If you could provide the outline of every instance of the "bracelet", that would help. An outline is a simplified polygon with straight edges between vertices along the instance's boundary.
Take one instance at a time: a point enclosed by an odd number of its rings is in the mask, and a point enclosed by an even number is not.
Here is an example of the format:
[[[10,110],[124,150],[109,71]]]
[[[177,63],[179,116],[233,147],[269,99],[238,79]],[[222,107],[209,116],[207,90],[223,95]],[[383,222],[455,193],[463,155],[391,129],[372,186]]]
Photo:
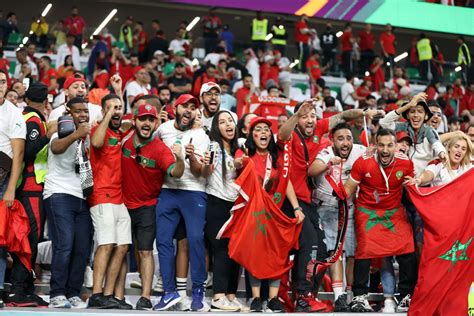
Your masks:
[[[298,211],[302,211],[303,209],[299,206],[298,206],[294,208],[294,212]]]

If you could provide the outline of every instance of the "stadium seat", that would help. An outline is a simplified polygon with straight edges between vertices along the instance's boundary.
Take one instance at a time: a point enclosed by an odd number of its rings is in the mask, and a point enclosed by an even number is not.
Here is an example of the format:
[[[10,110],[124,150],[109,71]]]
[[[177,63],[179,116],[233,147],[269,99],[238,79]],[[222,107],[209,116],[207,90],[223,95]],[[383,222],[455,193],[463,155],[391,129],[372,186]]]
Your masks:
[[[419,72],[417,68],[407,67],[406,70],[407,74],[409,78],[409,79],[414,80],[421,80],[421,78]]]
[[[8,40],[7,45],[13,46],[18,45],[22,42],[23,34],[19,33],[11,33],[9,36]]]
[[[309,86],[305,83],[298,83],[294,85],[293,86],[293,87],[298,88],[301,90],[302,94],[306,94],[307,89],[308,91]]]

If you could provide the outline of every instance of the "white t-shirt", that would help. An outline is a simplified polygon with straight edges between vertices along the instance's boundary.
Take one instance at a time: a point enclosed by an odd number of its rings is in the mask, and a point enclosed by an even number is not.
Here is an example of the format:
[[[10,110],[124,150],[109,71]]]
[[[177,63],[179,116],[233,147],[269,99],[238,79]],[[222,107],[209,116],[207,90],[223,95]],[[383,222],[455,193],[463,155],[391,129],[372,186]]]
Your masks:
[[[51,138],[48,150],[48,170],[46,174],[43,195],[44,200],[54,194],[62,193],[71,195],[75,197],[83,199],[83,195],[80,178],[79,174],[75,172],[75,161],[77,146],[77,142],[75,142],[68,147],[64,153],[56,155],[51,150],[51,145],[54,140],[58,138],[58,134],[54,133]]]
[[[325,205],[333,206],[338,207],[338,200],[332,194],[333,190],[329,183],[325,178],[326,172],[317,177],[317,181],[316,200],[323,201]],[[347,181],[349,177],[353,165],[356,160],[366,151],[366,147],[357,144],[353,144],[353,147],[349,156],[343,164],[342,176],[341,177],[343,182]],[[333,150],[332,146],[326,148],[319,153],[316,158],[322,162],[327,165],[330,159],[336,156]],[[353,203],[353,197],[350,197],[349,204]],[[337,166],[333,166],[333,168],[337,168]]]
[[[260,66],[258,62],[257,58],[252,58],[247,62],[246,67],[248,71],[252,76],[253,81],[255,85],[256,88],[260,87]]]
[[[159,137],[170,149],[175,143],[180,142],[183,149],[182,155],[184,158],[185,152],[184,146],[188,145],[192,137],[192,143],[195,147],[195,155],[199,161],[208,149],[210,141],[208,137],[202,128],[198,128],[184,131],[177,130],[174,125],[175,121],[174,119],[160,125],[160,126],[155,134],[156,137]],[[197,178],[191,173],[189,159],[185,159],[185,170],[183,176],[180,178],[171,177],[167,175],[164,182],[163,188],[176,189],[205,192],[206,179],[202,177]]]
[[[207,179],[206,193],[213,195],[219,198],[227,201],[234,202],[237,198],[238,194],[238,190],[234,187],[232,185],[237,177],[237,173],[234,164],[234,158],[229,154],[223,152],[217,142],[212,142],[215,153],[214,158],[214,170],[212,173]],[[222,157],[223,153],[225,155],[226,173],[226,180],[227,181],[223,182],[222,163]]]
[[[434,175],[433,181],[431,182],[431,186],[440,186],[448,183],[452,181],[467,171],[472,168],[472,164],[467,166],[461,166],[457,169],[452,171],[452,176],[446,167],[443,163],[439,163],[435,164],[431,164],[426,167],[425,171],[431,171]]]
[[[6,153],[11,159],[13,156],[13,151],[11,145],[11,139],[26,139],[26,124],[23,118],[21,110],[17,108],[14,104],[9,101],[5,99],[3,104],[0,107],[0,151]]]
[[[31,70],[31,76],[36,77],[38,77],[38,69],[35,63],[28,57],[27,63]],[[19,79],[21,72],[22,63],[17,63],[15,69],[13,77],[16,79]],[[30,82],[30,86],[32,83],[33,82]]]
[[[223,58],[224,57],[219,54],[210,52],[212,53],[207,54],[204,59],[204,63],[210,62],[211,63],[216,66],[218,65],[219,60]],[[225,60],[225,57],[224,58]]]
[[[92,126],[95,122],[101,121],[103,116],[101,107],[98,105],[90,103],[88,103],[89,113],[89,122]],[[54,109],[50,114],[48,118],[48,122],[54,121],[56,120],[57,121],[59,117],[63,115],[63,114],[66,110],[65,105],[60,105],[60,106]]]
[[[128,109],[130,106],[128,99],[130,96],[134,97],[139,94],[149,95],[149,91],[147,88],[140,85],[135,81],[130,81],[126,86],[125,90],[126,90],[127,99],[127,103]]]
[[[355,92],[354,86],[351,83],[347,82],[341,86],[341,96],[343,103],[356,106],[356,100],[354,100],[351,94]]]
[[[180,51],[185,51],[184,45],[189,45],[189,41],[185,39],[173,39],[170,43],[169,49],[168,50],[174,53],[176,53]]]

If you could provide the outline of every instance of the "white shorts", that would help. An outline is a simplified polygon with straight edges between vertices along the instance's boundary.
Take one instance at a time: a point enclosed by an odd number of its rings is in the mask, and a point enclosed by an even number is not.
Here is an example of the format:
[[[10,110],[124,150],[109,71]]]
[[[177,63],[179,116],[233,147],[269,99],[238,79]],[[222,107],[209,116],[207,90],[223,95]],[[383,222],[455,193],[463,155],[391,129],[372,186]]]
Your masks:
[[[99,246],[109,244],[123,245],[132,243],[131,230],[131,220],[127,209],[124,204],[115,204],[105,203],[103,204],[99,204],[90,208],[90,212],[95,232],[95,238]]]

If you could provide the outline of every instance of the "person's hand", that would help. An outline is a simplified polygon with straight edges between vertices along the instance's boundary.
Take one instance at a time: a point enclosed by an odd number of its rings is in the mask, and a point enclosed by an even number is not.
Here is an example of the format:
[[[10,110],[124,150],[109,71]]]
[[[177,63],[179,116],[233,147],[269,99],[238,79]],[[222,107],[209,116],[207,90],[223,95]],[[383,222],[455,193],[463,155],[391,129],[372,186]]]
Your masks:
[[[122,81],[121,77],[117,74],[114,74],[110,79],[110,83],[115,92],[123,90],[122,89]]]
[[[373,157],[375,155],[376,151],[376,149],[377,149],[375,145],[371,144],[368,144],[370,145],[366,148],[366,152],[365,153],[368,158]]]
[[[235,169],[240,169],[244,167],[245,159],[249,157],[245,155],[244,156],[234,159],[234,165]]]
[[[298,118],[300,118],[308,114],[315,108],[314,103],[315,101],[316,103],[317,99],[310,99],[303,102],[298,110],[295,114]]]
[[[440,152],[438,156],[440,160],[444,163],[447,163],[447,157],[445,152]]]
[[[87,122],[83,122],[85,123],[80,123],[76,131],[78,138],[83,138],[87,137],[91,129],[89,123]]]
[[[168,114],[165,110],[161,110],[159,114],[159,118],[160,122],[167,122],[168,120]]]
[[[211,157],[210,152],[206,151],[202,160],[202,163],[207,166],[211,165],[210,164],[210,159]]]
[[[415,177],[406,176],[404,177],[405,181],[402,183],[405,185],[419,185],[421,184],[421,180],[420,179]]]
[[[186,159],[187,158],[191,159],[189,160],[194,160],[195,158],[194,152],[195,150],[194,146],[191,142],[185,146]]]
[[[177,143],[174,143],[172,147],[172,152],[177,160],[183,160],[182,157],[182,145]]]
[[[422,92],[420,92],[413,97],[409,103],[410,105],[410,107],[415,107],[419,101],[424,101],[426,102],[427,97],[428,97],[426,93]]]
[[[110,106],[106,113],[104,117],[104,119],[109,120],[111,119],[113,115],[115,110],[115,106]]]
[[[372,120],[374,116],[380,115],[385,116],[385,112],[382,110],[373,109],[369,109],[366,111],[366,115],[367,119]]]
[[[15,199],[15,189],[11,190],[7,189],[4,194],[3,197],[3,201],[5,205],[9,208],[11,208]]]
[[[294,210],[295,217],[297,220],[297,224],[298,224],[302,223],[305,217],[304,213],[300,210],[296,210],[295,212]]]
[[[341,157],[336,156],[332,157],[329,161],[329,165],[340,165],[343,160]]]

